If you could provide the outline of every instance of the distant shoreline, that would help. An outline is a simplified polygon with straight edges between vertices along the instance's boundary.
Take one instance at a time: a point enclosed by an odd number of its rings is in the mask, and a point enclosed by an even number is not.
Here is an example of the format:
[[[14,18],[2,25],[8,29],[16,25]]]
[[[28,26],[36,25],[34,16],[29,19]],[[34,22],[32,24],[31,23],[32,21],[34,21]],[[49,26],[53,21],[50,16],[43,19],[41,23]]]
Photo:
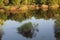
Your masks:
[[[55,5],[50,6],[46,5],[27,5],[15,6],[11,5],[13,6],[5,6],[0,8],[0,11],[4,12],[4,11],[8,10],[7,11],[13,12],[16,11],[14,12],[18,11],[18,13],[22,11],[26,11],[30,9],[31,10],[40,10],[38,9],[48,10],[49,8],[54,9],[60,8],[60,5],[55,4]]]

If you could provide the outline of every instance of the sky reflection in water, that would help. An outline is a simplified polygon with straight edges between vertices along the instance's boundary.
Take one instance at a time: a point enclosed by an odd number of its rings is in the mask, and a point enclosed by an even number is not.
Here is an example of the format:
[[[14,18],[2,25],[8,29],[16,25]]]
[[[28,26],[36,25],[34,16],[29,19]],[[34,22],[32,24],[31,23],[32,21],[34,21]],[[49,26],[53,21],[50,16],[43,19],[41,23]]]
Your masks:
[[[4,35],[3,33],[2,40],[57,40],[55,39],[54,28],[54,24],[55,20],[49,19],[50,20],[40,19],[36,19],[33,17],[30,19],[28,19],[21,22],[11,21],[13,20],[7,20],[3,26],[4,26],[3,31]],[[38,28],[39,32],[35,32],[37,33],[34,35],[37,35],[32,37],[34,38],[27,38],[23,36],[21,35],[23,34],[19,34],[17,28],[24,24],[25,23],[27,22],[33,22],[31,23],[35,24],[33,23],[38,24]]]

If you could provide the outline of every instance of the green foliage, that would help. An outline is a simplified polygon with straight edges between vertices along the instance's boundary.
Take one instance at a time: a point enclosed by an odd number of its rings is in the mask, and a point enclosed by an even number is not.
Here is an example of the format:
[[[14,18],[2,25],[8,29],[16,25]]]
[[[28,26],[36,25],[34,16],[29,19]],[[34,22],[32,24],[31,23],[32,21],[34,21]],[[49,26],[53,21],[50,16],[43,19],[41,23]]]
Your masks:
[[[7,18],[7,17],[4,12],[0,12],[0,19],[2,19],[6,20]]]
[[[4,4],[7,5],[9,4],[9,0],[4,0]]]
[[[32,23],[30,21],[29,23],[25,23],[25,24],[21,26],[22,28],[29,29],[32,27]]]
[[[51,5],[58,4],[58,0],[47,0],[46,3],[47,5]]]
[[[14,5],[26,4],[41,4],[39,5],[45,4],[49,5],[60,4],[60,0],[4,0],[0,0],[0,5],[4,5],[5,3],[5,5],[9,4]],[[2,2],[4,1],[4,3]]]
[[[33,34],[35,30],[34,30],[31,22],[29,22],[24,24],[20,27],[18,27],[18,33],[23,35],[24,37],[31,38],[33,37]],[[32,31],[33,31],[33,32],[32,33]]]
[[[20,5],[20,1],[22,0],[10,0],[10,4],[11,3],[14,5]]]
[[[58,4],[60,5],[60,0],[58,0]]]
[[[46,0],[35,0],[36,5],[37,4],[42,4],[40,5],[45,4],[46,4]]]
[[[22,0],[15,0],[16,5],[20,5],[20,1]]]
[[[3,6],[4,5],[3,0],[0,0],[0,6]]]
[[[10,10],[11,6],[4,6],[5,11],[6,10]]]
[[[18,28],[19,31],[23,31],[26,32],[30,31],[33,26],[31,22],[29,22],[22,25],[22,26]]]

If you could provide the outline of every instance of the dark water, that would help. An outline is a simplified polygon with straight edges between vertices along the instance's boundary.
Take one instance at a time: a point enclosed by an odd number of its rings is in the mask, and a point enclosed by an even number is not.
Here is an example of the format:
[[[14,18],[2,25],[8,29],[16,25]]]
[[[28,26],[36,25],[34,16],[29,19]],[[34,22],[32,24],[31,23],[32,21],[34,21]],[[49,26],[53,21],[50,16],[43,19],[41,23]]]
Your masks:
[[[50,10],[46,11],[40,10],[30,10],[27,12],[25,12],[21,14],[15,14],[9,13],[7,16],[7,13],[0,12],[0,31],[1,29],[0,34],[0,40],[60,40],[60,9],[55,9],[57,10]],[[25,34],[24,31],[18,30],[19,27],[21,30],[21,26],[27,23],[28,23],[31,22],[34,27],[29,31],[27,33],[27,30]],[[21,31],[20,33],[18,32]],[[38,25],[35,25],[36,24]],[[25,27],[24,28],[25,30]],[[29,29],[28,28],[28,30],[29,30]],[[32,31],[31,32],[31,30],[32,30]]]

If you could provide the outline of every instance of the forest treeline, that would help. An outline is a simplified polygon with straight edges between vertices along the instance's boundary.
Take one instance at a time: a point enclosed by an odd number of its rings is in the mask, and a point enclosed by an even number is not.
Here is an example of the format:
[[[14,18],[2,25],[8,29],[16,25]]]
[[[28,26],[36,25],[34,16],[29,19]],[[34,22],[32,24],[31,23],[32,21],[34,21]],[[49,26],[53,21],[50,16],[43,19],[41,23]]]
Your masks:
[[[31,5],[34,4],[43,5],[41,4],[50,5],[59,4],[60,6],[60,0],[0,0],[0,6],[6,5],[4,6],[9,5],[29,5],[27,4]]]

